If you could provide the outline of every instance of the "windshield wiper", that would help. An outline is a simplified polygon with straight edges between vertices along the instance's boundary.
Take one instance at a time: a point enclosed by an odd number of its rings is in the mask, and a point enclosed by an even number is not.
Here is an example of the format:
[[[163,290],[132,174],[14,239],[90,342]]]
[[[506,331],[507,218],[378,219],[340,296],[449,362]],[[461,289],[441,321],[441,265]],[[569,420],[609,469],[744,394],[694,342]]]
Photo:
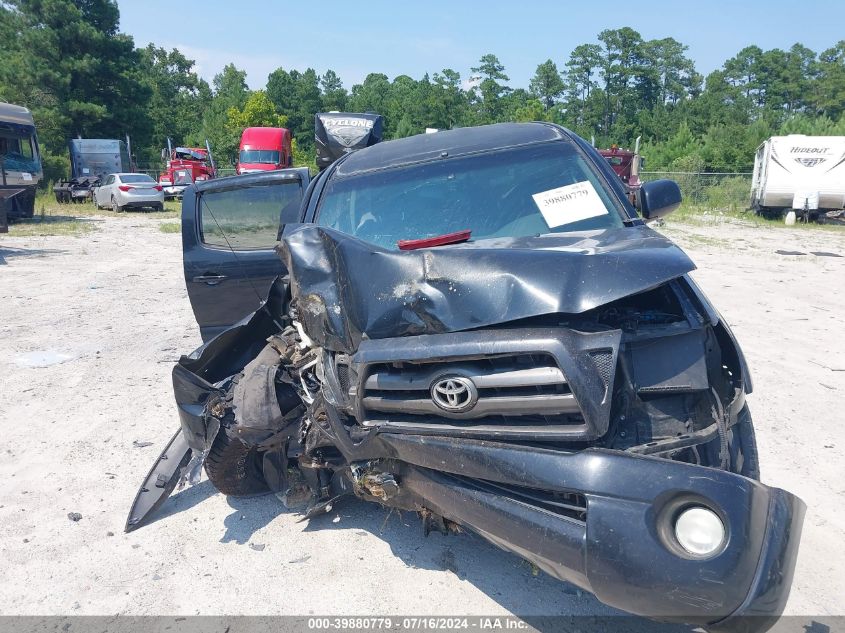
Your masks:
[[[471,230],[468,229],[433,237],[407,240],[399,240],[397,243],[398,248],[404,251],[459,243],[468,241],[471,236]]]

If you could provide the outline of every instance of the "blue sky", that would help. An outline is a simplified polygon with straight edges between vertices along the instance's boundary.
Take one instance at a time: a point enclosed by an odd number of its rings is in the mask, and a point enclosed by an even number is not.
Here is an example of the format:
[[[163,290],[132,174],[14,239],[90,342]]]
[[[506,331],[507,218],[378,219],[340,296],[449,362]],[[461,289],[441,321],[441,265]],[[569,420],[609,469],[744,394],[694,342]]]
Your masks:
[[[543,2],[536,0],[470,2],[461,0],[416,2],[374,0],[352,1],[287,2],[251,0],[189,0],[178,4],[170,0],[119,0],[122,30],[133,36],[138,47],[152,41],[167,48],[177,47],[197,62],[198,73],[210,80],[228,61],[247,71],[250,88],[263,88],[268,74],[280,66],[286,69],[314,67],[320,73],[331,67],[349,88],[371,72],[383,72],[392,78],[403,73],[416,78],[448,67],[458,71],[465,80],[482,54],[495,53],[503,63],[514,87],[526,87],[537,65],[551,57],[561,69],[576,45],[594,42],[601,29],[631,26],[648,39],[670,36],[689,46],[688,54],[705,75],[749,43],[765,48],[787,48],[798,41],[818,52],[845,38],[845,2],[834,0],[758,0],[677,2],[619,1]]]

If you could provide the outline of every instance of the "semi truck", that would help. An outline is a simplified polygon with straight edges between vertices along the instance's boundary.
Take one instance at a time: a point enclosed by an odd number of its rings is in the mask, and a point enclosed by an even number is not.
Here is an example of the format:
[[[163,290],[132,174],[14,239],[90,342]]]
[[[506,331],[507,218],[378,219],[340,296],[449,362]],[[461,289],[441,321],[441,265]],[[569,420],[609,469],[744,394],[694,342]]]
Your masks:
[[[633,151],[621,148],[616,144],[612,144],[609,149],[598,149],[598,151],[624,183],[628,191],[628,196],[632,203],[636,206],[636,198],[642,184],[639,177],[640,170],[644,162],[639,153],[639,148],[641,137],[637,137]]]
[[[164,170],[159,176],[158,182],[163,188],[165,199],[181,199],[184,191],[189,185],[216,177],[216,169],[211,152],[210,145],[206,139],[206,148],[172,147],[171,138],[167,138],[168,147],[162,150],[162,159],[166,161]]]
[[[0,232],[6,232],[9,220],[33,217],[34,212],[36,188],[43,175],[39,148],[34,120],[29,110],[24,107],[7,103],[0,103]]]
[[[759,215],[771,218],[787,215],[791,212],[805,221],[815,220],[830,211],[840,210],[845,207],[845,136],[811,136],[795,134],[784,136],[773,136],[759,146],[755,156],[751,190],[751,208]]]
[[[244,174],[265,171],[271,171],[289,167],[293,165],[291,131],[285,128],[261,127],[249,127],[244,129],[240,143],[238,159],[236,166],[236,174]]]
[[[70,167],[70,178],[56,183],[53,189],[58,203],[79,203],[91,199],[93,190],[104,176],[114,173],[124,173],[134,171],[129,148],[129,136],[126,141],[111,139],[72,139],[69,143]]]

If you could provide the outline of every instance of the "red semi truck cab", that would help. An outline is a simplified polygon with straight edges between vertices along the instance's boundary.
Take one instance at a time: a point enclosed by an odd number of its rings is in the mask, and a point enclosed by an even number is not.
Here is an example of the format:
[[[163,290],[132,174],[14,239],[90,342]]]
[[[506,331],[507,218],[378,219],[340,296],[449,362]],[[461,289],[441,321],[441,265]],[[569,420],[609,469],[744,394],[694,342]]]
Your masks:
[[[615,143],[608,149],[598,149],[599,154],[607,161],[613,170],[625,184],[629,193],[629,199],[636,205],[636,196],[642,184],[640,180],[640,171],[644,161],[639,153],[640,138],[638,137],[633,151],[620,148]]]
[[[216,170],[208,149],[177,147],[167,151],[163,149],[163,157],[167,156],[165,171],[160,174],[159,183],[164,189],[166,199],[181,198],[182,194],[187,187],[195,182],[206,180],[216,177]]]
[[[257,127],[245,128],[241,138],[238,161],[236,167],[237,174],[242,174],[263,171],[271,171],[286,168],[292,166],[292,155],[291,134],[289,130],[285,128]]]

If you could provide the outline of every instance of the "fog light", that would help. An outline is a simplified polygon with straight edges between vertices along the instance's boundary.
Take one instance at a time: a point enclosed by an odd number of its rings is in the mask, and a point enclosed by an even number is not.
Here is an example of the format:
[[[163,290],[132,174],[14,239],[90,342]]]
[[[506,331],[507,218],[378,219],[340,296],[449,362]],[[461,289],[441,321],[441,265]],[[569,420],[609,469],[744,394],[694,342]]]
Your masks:
[[[723,544],[725,537],[725,527],[718,515],[710,509],[700,506],[693,506],[680,513],[675,523],[675,534],[679,544],[689,553],[699,556],[705,556],[715,553]]]

